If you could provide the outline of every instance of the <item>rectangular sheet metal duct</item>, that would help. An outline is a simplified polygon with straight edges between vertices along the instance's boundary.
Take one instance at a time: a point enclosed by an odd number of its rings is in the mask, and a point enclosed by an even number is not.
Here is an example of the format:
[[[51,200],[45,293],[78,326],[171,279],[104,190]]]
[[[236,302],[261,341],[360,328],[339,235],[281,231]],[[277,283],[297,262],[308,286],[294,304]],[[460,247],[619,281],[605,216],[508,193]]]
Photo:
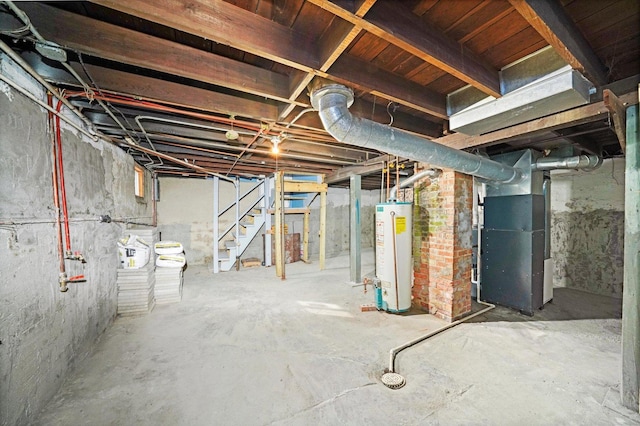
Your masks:
[[[591,84],[587,79],[578,72],[567,66],[544,77],[511,92],[498,99],[491,97],[486,98],[450,116],[450,129],[462,133],[472,135],[478,135],[517,124],[589,103]]]

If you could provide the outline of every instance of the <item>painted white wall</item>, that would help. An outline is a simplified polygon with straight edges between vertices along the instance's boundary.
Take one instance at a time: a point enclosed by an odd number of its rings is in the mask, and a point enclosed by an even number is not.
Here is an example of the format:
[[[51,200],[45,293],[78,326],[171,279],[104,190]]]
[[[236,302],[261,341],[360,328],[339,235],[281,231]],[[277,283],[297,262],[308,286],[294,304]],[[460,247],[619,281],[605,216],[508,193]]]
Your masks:
[[[598,209],[624,211],[624,196],[625,162],[624,158],[605,159],[600,168],[590,172],[575,170],[555,170],[551,172],[552,180],[552,212],[588,211]]]
[[[213,238],[213,179],[160,178],[160,199],[157,204],[158,220],[158,228],[163,240],[174,240],[183,244],[188,263],[200,264],[212,262]],[[232,183],[220,180],[219,205],[221,209],[235,201],[236,195],[235,188]],[[219,220],[220,229],[224,229],[234,221],[235,213],[232,209]],[[241,195],[254,185],[249,182],[242,182],[240,186]],[[241,202],[241,209],[246,208],[247,204]]]
[[[163,240],[176,240],[183,244],[188,263],[207,264],[212,261],[213,233],[213,180],[200,179],[160,178],[160,199],[157,204],[158,218],[158,229]],[[349,190],[342,188],[329,188],[327,199],[327,257],[334,256],[349,249]],[[362,191],[361,218],[363,248],[371,247],[373,243],[373,220],[375,204],[379,202],[379,191]],[[319,216],[320,196],[311,204],[310,227],[310,254],[312,258],[319,254]],[[226,206],[235,200],[235,191],[231,183],[220,182],[220,207]],[[289,214],[284,218],[290,233],[303,233],[303,215]],[[242,258],[253,257],[263,258],[262,240],[259,234],[244,254]],[[233,211],[221,221],[220,226],[222,230],[233,221]],[[253,184],[244,182],[241,185],[241,192],[248,190]]]

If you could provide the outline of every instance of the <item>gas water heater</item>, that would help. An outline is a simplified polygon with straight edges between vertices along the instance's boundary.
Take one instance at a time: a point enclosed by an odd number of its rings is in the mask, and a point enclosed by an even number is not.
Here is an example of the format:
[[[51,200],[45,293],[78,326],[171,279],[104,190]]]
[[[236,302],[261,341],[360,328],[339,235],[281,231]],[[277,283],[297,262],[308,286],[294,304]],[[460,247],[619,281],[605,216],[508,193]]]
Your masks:
[[[381,310],[396,313],[408,311],[411,306],[412,255],[412,203],[395,202],[376,205],[376,276],[378,280],[375,291],[376,299],[376,307]]]

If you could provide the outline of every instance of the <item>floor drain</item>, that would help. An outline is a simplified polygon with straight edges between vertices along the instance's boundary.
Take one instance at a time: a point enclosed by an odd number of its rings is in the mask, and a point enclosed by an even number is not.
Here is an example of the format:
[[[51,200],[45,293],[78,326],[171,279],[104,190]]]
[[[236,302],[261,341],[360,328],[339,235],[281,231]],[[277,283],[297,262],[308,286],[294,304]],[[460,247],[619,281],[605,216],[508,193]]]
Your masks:
[[[391,372],[382,375],[381,380],[384,385],[391,389],[399,389],[403,387],[406,383],[405,378],[399,374]]]

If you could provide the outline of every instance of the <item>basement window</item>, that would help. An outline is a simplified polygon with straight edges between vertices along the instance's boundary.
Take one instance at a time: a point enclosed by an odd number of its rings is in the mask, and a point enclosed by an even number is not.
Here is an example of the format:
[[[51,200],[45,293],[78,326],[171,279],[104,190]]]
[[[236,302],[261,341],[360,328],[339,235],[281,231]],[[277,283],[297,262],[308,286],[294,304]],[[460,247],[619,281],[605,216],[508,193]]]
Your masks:
[[[135,196],[139,197],[144,198],[144,169],[140,166],[136,164],[134,167],[134,174],[135,172],[134,180],[135,192]]]

